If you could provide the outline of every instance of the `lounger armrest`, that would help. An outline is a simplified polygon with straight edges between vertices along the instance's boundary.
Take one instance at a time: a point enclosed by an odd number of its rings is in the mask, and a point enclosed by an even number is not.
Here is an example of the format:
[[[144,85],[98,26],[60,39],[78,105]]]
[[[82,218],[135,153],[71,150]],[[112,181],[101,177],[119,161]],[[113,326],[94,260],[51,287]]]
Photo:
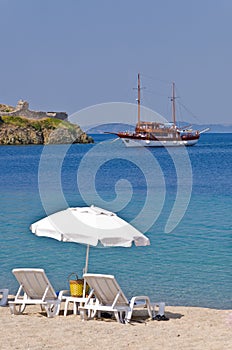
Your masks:
[[[131,299],[130,303],[130,307],[131,311],[128,315],[129,315],[128,318],[130,321],[134,307],[142,305],[146,306],[148,313],[151,318],[153,317],[151,304],[150,302],[150,298],[147,296],[142,295],[140,296],[136,296]],[[143,301],[143,303],[140,303],[136,305],[136,301]]]
[[[145,302],[145,304],[150,306],[151,308],[150,298],[147,296],[142,295],[140,296],[136,296],[132,297],[130,301],[130,305],[134,305],[136,301],[141,301],[141,303],[139,304],[144,304]],[[142,302],[143,300],[143,303]]]
[[[52,299],[47,299],[45,303],[44,301],[44,305],[54,305],[62,303],[61,302],[61,300],[59,299],[54,299],[56,300]]]
[[[149,297],[144,295],[139,295],[141,296],[134,296],[131,300],[133,299],[138,300],[149,300],[150,302],[150,298]]]
[[[63,297],[66,293],[66,295],[69,294],[69,290],[61,290],[60,292],[59,290],[58,298],[61,302],[63,299]]]

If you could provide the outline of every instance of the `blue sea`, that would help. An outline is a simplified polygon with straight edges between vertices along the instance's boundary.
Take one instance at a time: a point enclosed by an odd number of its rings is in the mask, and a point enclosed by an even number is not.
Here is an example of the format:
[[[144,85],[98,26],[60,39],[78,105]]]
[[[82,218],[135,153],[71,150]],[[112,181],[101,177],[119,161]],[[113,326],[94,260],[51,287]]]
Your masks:
[[[146,294],[154,301],[165,301],[167,305],[181,305],[228,309],[232,309],[232,167],[232,134],[202,134],[197,146],[186,148],[127,149],[120,140],[112,139],[112,135],[94,135],[95,145],[0,146],[0,177],[1,199],[0,206],[1,214],[0,229],[1,241],[0,264],[0,288],[9,288],[11,293],[15,293],[19,285],[10,271],[17,267],[33,267],[44,268],[56,290],[68,288],[68,275],[73,272],[81,276],[84,267],[86,247],[80,244],[59,242],[52,239],[33,236],[30,230],[30,224],[51,213],[72,206],[84,206],[93,204],[117,212],[119,216],[130,222],[149,237],[151,245],[146,247],[116,248],[90,248],[89,272],[114,274],[128,297],[133,295]]]

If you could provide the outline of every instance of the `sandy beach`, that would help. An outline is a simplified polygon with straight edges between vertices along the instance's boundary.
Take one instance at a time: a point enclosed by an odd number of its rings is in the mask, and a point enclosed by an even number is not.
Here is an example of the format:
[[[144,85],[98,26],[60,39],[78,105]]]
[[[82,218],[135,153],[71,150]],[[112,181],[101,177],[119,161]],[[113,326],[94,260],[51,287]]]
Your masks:
[[[60,315],[54,318],[47,318],[45,313],[42,313],[39,306],[27,306],[23,315],[11,315],[8,306],[0,308],[1,330],[0,348],[3,350],[8,349],[40,350],[45,349],[123,349],[121,348],[151,350],[156,348],[178,350],[182,349],[227,350],[232,349],[231,343],[232,335],[232,310],[220,310],[192,307],[170,306],[166,306],[166,316],[170,318],[169,321],[157,321],[144,318],[144,310],[137,311],[131,323],[126,325],[122,325],[111,319],[102,319],[85,321],[81,321],[79,315],[73,315],[71,311],[65,318],[62,309]]]

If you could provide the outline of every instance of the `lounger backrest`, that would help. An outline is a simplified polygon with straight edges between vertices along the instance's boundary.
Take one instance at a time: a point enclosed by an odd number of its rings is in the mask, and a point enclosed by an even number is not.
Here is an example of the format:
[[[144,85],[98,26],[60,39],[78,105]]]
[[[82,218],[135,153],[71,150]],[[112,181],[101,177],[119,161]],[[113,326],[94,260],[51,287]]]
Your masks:
[[[32,269],[27,268],[23,269],[13,269],[12,272],[18,281],[20,285],[22,285],[24,291],[30,299],[42,299],[43,296],[47,287],[49,287],[46,296],[45,300],[50,299],[54,299],[58,298],[44,271],[43,269]]]
[[[112,305],[118,293],[120,292],[120,295],[117,301],[116,305],[127,305],[129,304],[128,300],[122,291],[115,278],[113,275],[91,274],[84,274],[84,277],[91,289],[94,289],[94,294],[102,305]]]

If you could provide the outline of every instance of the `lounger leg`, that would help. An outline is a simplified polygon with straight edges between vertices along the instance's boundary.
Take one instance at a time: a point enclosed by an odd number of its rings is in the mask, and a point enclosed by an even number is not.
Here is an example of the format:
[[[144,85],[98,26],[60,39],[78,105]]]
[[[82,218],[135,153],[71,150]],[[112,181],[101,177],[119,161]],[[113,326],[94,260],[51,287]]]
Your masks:
[[[97,310],[96,306],[100,304],[99,303],[97,299],[94,303],[94,300],[92,299],[90,299],[89,302],[90,305],[94,305],[95,307],[89,309],[88,312],[88,318],[92,318],[92,319],[96,316],[97,312]],[[101,317],[101,313],[99,310],[99,318]]]
[[[88,318],[93,319],[96,315],[97,311],[93,309],[89,309],[88,312]]]
[[[9,290],[7,289],[0,289],[0,294],[2,294],[2,297],[0,301],[0,306],[6,306],[8,302],[8,296]]]
[[[151,319],[152,317],[153,319],[153,315],[151,307],[150,300],[148,297],[146,300],[146,305],[148,312],[148,313]]]
[[[69,301],[67,298],[65,302],[64,312],[64,316],[67,316],[68,307],[69,303]]]
[[[133,309],[132,307],[126,314],[125,320],[127,322],[125,323],[129,323],[131,320]]]
[[[73,307],[73,311],[74,315],[77,315],[78,310],[78,306],[77,302],[74,301],[73,305],[74,303]]]
[[[117,322],[122,323],[124,322],[121,321],[122,317],[121,312],[119,316],[119,312],[117,311],[115,311],[114,314],[117,321]]]
[[[58,303],[54,303],[56,304],[49,304],[45,305],[45,308],[47,313],[47,317],[50,318],[51,318],[58,315],[59,313],[60,308],[60,304]]]
[[[163,316],[165,311],[165,303],[164,302],[160,302],[159,305],[159,315]]]
[[[84,309],[80,309],[80,317],[82,321],[86,321],[88,318],[87,311]]]
[[[124,320],[125,325],[126,324],[130,323],[131,318],[132,316],[132,312],[130,311],[128,312],[127,310],[126,312]]]
[[[165,313],[165,304],[164,302],[160,302],[158,303],[152,303],[153,315],[153,319],[156,315],[155,308],[157,305],[159,309],[158,310],[157,316],[158,315],[163,316]]]
[[[26,307],[26,305],[25,304],[21,304],[9,303],[10,310],[11,314],[18,315],[22,314],[24,311]]]

